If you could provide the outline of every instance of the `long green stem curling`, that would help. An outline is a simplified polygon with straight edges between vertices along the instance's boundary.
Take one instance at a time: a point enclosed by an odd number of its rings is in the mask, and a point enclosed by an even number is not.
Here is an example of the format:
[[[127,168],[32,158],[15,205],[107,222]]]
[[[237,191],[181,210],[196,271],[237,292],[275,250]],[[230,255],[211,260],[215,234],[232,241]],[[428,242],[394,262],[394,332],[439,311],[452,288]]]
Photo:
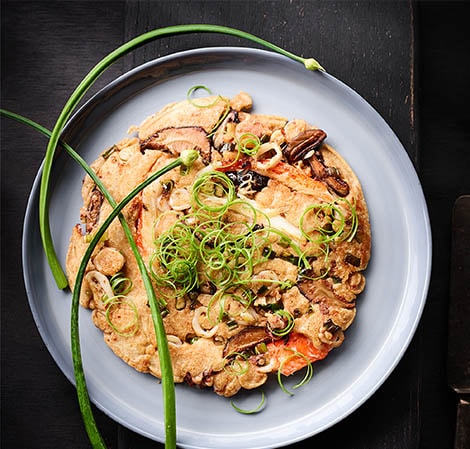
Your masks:
[[[156,296],[146,267],[135,242],[128,224],[120,212],[125,205],[118,205],[114,200],[100,179],[83,158],[67,144],[62,142],[62,144],[68,153],[86,172],[93,180],[115,211],[113,212],[119,219],[137,262],[143,279],[152,314],[161,363],[165,425],[166,447],[171,448],[176,447],[176,420],[175,397],[172,368],[167,341]],[[95,449],[105,449],[105,444],[96,425],[90,403],[82,361],[79,336],[79,300],[84,271],[79,279],[77,279],[72,299],[71,324],[71,342],[74,371],[76,382],[77,394],[84,424],[91,443]],[[168,167],[164,167],[150,179],[154,180],[179,165],[191,166],[198,156],[197,152],[193,150],[186,150],[181,153],[181,157]],[[20,115],[1,109],[0,114],[32,127],[47,137],[51,137],[51,132],[35,122]],[[132,192],[136,193],[144,187],[139,186]],[[82,261],[82,270],[86,268],[87,263]],[[86,256],[88,261],[93,249]],[[97,246],[91,241],[90,246]],[[105,232],[105,227],[100,235]],[[128,201],[126,196],[124,201]],[[130,194],[129,198],[134,197]]]
[[[78,317],[80,292],[87,265],[96,246],[113,220],[120,214],[122,210],[137,194],[154,181],[175,168],[183,164],[183,160],[179,158],[156,172],[134,189],[118,204],[112,200],[113,210],[94,234],[81,261],[77,274],[72,297],[72,349],[79,401],[86,418],[90,418],[91,412],[83,368],[80,355],[80,345],[78,335]],[[146,291],[149,296],[149,302],[156,335],[162,374],[162,386],[165,423],[166,448],[176,448],[176,428],[175,395],[171,359],[161,314],[151,281],[144,263],[141,257],[136,258],[140,270],[143,275],[143,280]],[[91,441],[95,449],[105,449],[98,439],[99,433],[91,419],[85,419],[85,423]],[[138,250],[133,239],[129,240],[134,253],[138,255]],[[95,440],[97,445],[93,444]]]
[[[159,308],[146,268],[133,239],[129,228],[121,214],[121,210],[138,192],[155,179],[177,166],[188,162],[180,158],[136,188],[118,206],[87,165],[70,147],[65,146],[74,159],[90,174],[114,209],[112,213],[94,236],[88,247],[80,268],[72,298],[72,335],[77,336],[73,339],[72,349],[79,401],[88,434],[94,448],[106,448],[93,419],[83,370],[78,333],[78,314],[80,289],[86,264],[95,246],[113,219],[119,217],[142,274],[149,299],[159,350],[161,363],[165,421],[166,448],[176,447],[176,426],[173,376],[167,341]],[[57,120],[52,133],[26,118],[22,122],[34,127],[44,134],[50,136],[44,160],[40,187],[39,204],[39,221],[41,237],[47,260],[58,288],[63,289],[68,286],[68,282],[55,251],[49,223],[49,185],[54,155],[62,132],[68,120],[85,94],[102,73],[118,59],[133,50],[156,39],[180,34],[198,33],[217,33],[230,35],[251,41],[303,64],[309,70],[324,70],[318,62],[312,58],[305,59],[249,33],[223,26],[203,24],[173,26],[157,29],[138,36],[116,49],[103,59],[91,70],[74,91],[65,105]],[[181,158],[194,157],[186,154]],[[5,115],[10,115],[5,111],[0,112]]]
[[[68,120],[80,101],[99,76],[111,65],[117,60],[131,51],[147,43],[163,37],[167,37],[180,34],[199,33],[214,33],[230,35],[251,41],[255,43],[303,64],[309,70],[324,70],[318,62],[312,58],[303,58],[285,50],[261,38],[240,30],[224,26],[204,24],[183,25],[171,26],[153,30],[138,36],[114,50],[99,62],[84,78],[69,98],[58,118],[51,135],[47,148],[44,161],[40,188],[39,207],[39,222],[42,241],[48,262],[58,287],[62,289],[67,287],[68,283],[54,248],[50,227],[48,209],[49,183],[54,155],[61,134]]]

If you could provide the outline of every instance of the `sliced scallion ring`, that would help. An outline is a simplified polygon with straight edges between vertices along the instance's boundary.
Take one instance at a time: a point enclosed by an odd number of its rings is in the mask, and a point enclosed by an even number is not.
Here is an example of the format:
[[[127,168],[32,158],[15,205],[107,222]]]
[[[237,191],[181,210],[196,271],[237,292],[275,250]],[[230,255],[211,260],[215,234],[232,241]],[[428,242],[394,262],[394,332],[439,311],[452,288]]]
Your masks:
[[[110,284],[113,291],[115,295],[126,295],[132,290],[133,284],[132,280],[130,278],[126,277],[120,272],[118,272],[110,278]]]
[[[277,374],[277,379],[281,390],[290,396],[295,394],[287,388],[284,384],[282,380],[282,371],[286,363],[295,358],[296,357],[300,357],[304,359],[307,363],[305,369],[305,373],[303,378],[296,384],[291,389],[297,389],[306,384],[310,381],[313,375],[313,368],[312,364],[306,355],[294,350],[290,349],[292,352],[292,354],[284,359],[281,363],[278,369]]]
[[[284,327],[279,329],[275,328],[270,329],[271,333],[276,336],[281,337],[287,336],[292,330],[294,328],[295,322],[294,317],[288,311],[283,309],[278,309],[273,314],[278,316],[286,322]]]
[[[240,407],[235,404],[233,400],[230,401],[231,406],[238,412],[242,414],[253,414],[257,413],[262,410],[264,405],[265,405],[265,394],[263,390],[260,390],[261,394],[261,398],[259,404],[255,407],[251,409],[245,409]]]
[[[125,337],[129,337],[135,335],[139,329],[139,316],[137,308],[134,302],[132,301],[124,295],[117,295],[111,298],[107,298],[104,302],[106,307],[105,316],[106,320],[110,327],[114,330],[116,334]],[[121,315],[126,307],[131,311],[132,318],[126,323],[119,327],[112,319],[112,315],[116,307],[119,307],[120,313]]]
[[[236,376],[240,376],[247,373],[249,369],[249,363],[247,355],[243,353],[237,352],[233,352],[224,357],[229,363],[224,366],[224,368],[227,372]]]
[[[208,95],[212,95],[211,91],[207,86],[203,85],[195,85],[190,88],[187,93],[186,97],[189,103],[196,107],[201,108],[209,108],[213,106],[219,101],[219,97],[216,97],[211,103],[205,104],[197,103],[197,101],[193,98],[193,94],[197,91],[200,90],[204,90]]]
[[[245,154],[251,156],[255,156],[260,148],[261,144],[259,137],[254,134],[250,133],[243,133],[238,139],[237,145],[240,151]]]

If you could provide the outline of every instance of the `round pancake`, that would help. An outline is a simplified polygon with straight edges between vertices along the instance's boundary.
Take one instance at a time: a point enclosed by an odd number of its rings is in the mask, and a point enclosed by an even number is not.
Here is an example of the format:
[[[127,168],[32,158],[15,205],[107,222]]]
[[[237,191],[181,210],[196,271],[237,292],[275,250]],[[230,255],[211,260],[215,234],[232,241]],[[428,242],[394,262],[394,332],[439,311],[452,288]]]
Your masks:
[[[251,113],[252,101],[248,94],[242,92],[231,99],[217,96],[171,103],[144,121],[132,136],[124,139],[102,153],[92,166],[117,203],[150,175],[176,158],[185,149],[197,149],[201,157],[187,170],[175,169],[143,190],[123,211],[151,275],[160,302],[171,354],[175,382],[211,388],[219,395],[232,396],[242,389],[252,389],[264,384],[272,372],[289,375],[326,356],[343,342],[346,330],[355,319],[357,298],[366,286],[364,272],[369,262],[371,242],[367,207],[359,181],[348,163],[327,142],[326,133],[303,120]],[[156,337],[146,294],[137,264],[119,222],[115,220],[95,250],[87,268],[80,299],[81,305],[92,310],[92,319],[115,354],[137,370],[161,377]],[[80,222],[72,231],[66,262],[71,287],[90,237],[110,213],[111,207],[91,179],[86,175],[82,188],[83,206],[80,212]]]

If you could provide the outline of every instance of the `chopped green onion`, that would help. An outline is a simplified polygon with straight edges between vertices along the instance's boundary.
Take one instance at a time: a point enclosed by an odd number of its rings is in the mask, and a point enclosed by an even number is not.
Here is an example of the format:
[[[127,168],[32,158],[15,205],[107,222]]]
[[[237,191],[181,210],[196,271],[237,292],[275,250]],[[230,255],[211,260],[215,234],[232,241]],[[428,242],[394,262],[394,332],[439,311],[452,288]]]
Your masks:
[[[341,201],[345,202],[349,209],[351,213],[351,215],[349,227],[350,227],[349,232],[345,233],[343,237],[342,236],[342,240],[346,240],[347,242],[351,242],[354,238],[357,232],[359,224],[359,221],[356,209],[355,204],[352,203],[345,198],[339,198],[335,201]]]
[[[224,99],[223,97],[219,97],[219,99],[223,100],[226,102],[226,106],[223,113],[213,127],[211,131],[207,134],[207,138],[211,138],[215,133],[223,122],[230,112],[231,111],[230,102],[228,99]]]
[[[230,402],[232,407],[238,412],[244,414],[254,414],[260,411],[263,407],[265,403],[265,394],[263,390],[259,390],[261,391],[261,399],[259,403],[255,408],[251,409],[244,409],[236,405],[233,401],[233,400]]]
[[[295,323],[294,318],[288,311],[283,309],[279,309],[274,312],[275,313],[273,314],[278,316],[284,320],[286,320],[286,323],[284,327],[280,329],[276,328],[271,328],[270,331],[273,335],[281,337],[287,335],[291,332],[294,327]]]
[[[161,182],[162,188],[162,194],[165,195],[169,195],[171,192],[174,186],[174,181],[172,180],[168,180],[170,181]]]
[[[240,136],[237,142],[236,148],[237,152],[236,156],[227,164],[219,168],[227,169],[236,164],[239,160],[242,154],[245,154],[252,157],[256,155],[261,145],[260,139],[255,135],[251,133],[245,133]]]
[[[289,361],[296,357],[300,357],[304,359],[307,363],[305,373],[303,378],[296,384],[291,389],[296,389],[308,383],[311,379],[313,375],[313,367],[310,361],[307,356],[297,351],[291,350],[293,354],[283,360],[280,365],[277,372],[277,379],[280,387],[282,391],[291,396],[295,394],[288,389],[287,389],[282,380],[282,371],[285,364]]]
[[[347,199],[340,198],[330,203],[318,204],[314,204],[307,207],[303,212],[300,218],[299,225],[300,230],[303,236],[309,241],[320,244],[327,244],[336,240],[348,240],[349,242],[354,238],[358,225],[357,213],[354,205],[350,203]],[[345,202],[351,213],[349,229],[346,233],[348,223],[344,214],[337,204],[340,202]],[[306,222],[310,215],[310,221],[314,222],[310,229],[306,229]],[[317,238],[312,237],[312,231],[319,234]]]
[[[124,276],[120,271],[111,277],[110,282],[111,287],[115,295],[126,295],[132,290],[133,284],[131,279]]]
[[[261,145],[260,139],[255,135],[251,133],[243,133],[239,138],[237,144],[239,151],[250,156],[255,156],[257,153]]]
[[[186,298],[184,296],[176,298],[175,305],[175,309],[180,311],[185,309],[186,305]]]
[[[220,97],[216,97],[211,103],[207,104],[201,104],[196,102],[192,97],[193,94],[198,90],[204,90],[207,94],[211,95],[212,93],[210,89],[203,85],[197,85],[190,88],[187,93],[187,100],[194,106],[200,108],[208,108],[213,106],[219,101]]]
[[[135,335],[139,328],[139,316],[137,308],[133,301],[129,300],[126,296],[122,295],[117,295],[111,298],[107,298],[104,302],[106,307],[105,316],[107,322],[110,326],[115,332],[117,334],[124,337],[129,337]],[[126,306],[131,310],[132,314],[132,319],[122,327],[118,327],[112,320],[112,315],[113,311],[116,306]],[[122,308],[120,307],[120,312],[122,312]]]
[[[229,330],[233,330],[237,328],[238,328],[238,324],[235,320],[231,320],[226,323],[229,329]]]
[[[111,155],[113,153],[118,150],[117,146],[116,145],[112,145],[108,150],[104,151],[101,155],[104,159],[108,159]]]
[[[265,342],[262,342],[257,345],[256,344],[255,350],[256,354],[265,354],[268,350],[267,346]]]
[[[196,179],[192,186],[191,195],[194,206],[208,213],[216,213],[223,214],[228,208],[231,203],[235,200],[236,196],[235,187],[231,180],[224,173],[217,171],[211,171],[203,174]]]
[[[249,369],[249,363],[247,355],[243,353],[237,352],[233,352],[224,357],[225,361],[226,360],[230,362],[223,367],[227,372],[235,375],[236,376],[240,376],[247,373]]]
[[[226,314],[225,309],[225,294],[224,290],[218,290],[211,298],[208,303],[207,308],[207,317],[210,323],[214,326],[223,321]],[[212,313],[213,308],[215,303],[218,303],[218,313]],[[214,320],[212,315],[216,315],[216,319]]]

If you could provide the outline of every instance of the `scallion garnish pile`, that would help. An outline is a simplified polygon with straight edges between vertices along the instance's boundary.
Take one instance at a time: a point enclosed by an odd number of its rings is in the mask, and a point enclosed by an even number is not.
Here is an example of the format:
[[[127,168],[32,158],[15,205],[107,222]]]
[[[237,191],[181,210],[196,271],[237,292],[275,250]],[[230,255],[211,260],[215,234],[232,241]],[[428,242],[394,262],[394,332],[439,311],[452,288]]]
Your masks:
[[[208,315],[214,325],[218,324],[223,318],[230,322],[230,317],[223,304],[228,297],[235,298],[246,310],[251,306],[256,298],[252,291],[254,268],[274,256],[273,245],[278,244],[288,247],[298,256],[297,261],[302,270],[309,269],[310,265],[297,244],[286,234],[271,226],[269,217],[250,203],[237,197],[234,184],[225,173],[216,170],[203,172],[193,183],[191,195],[192,213],[178,217],[169,228],[159,234],[154,242],[155,250],[152,258],[151,273],[157,285],[166,287],[159,292],[166,291],[168,299],[180,300],[204,284],[210,283],[216,291],[208,306]],[[289,281],[259,278],[256,282],[262,284],[258,289],[267,289],[274,283],[281,288],[291,287]],[[272,330],[277,336],[288,335],[293,325],[293,318],[285,310],[276,312],[287,319],[288,325],[281,330]],[[167,217],[164,212],[155,223],[156,228]],[[214,319],[212,311],[217,304],[217,311]],[[178,310],[185,306],[177,304]],[[174,215],[174,211],[170,211],[166,214]]]

